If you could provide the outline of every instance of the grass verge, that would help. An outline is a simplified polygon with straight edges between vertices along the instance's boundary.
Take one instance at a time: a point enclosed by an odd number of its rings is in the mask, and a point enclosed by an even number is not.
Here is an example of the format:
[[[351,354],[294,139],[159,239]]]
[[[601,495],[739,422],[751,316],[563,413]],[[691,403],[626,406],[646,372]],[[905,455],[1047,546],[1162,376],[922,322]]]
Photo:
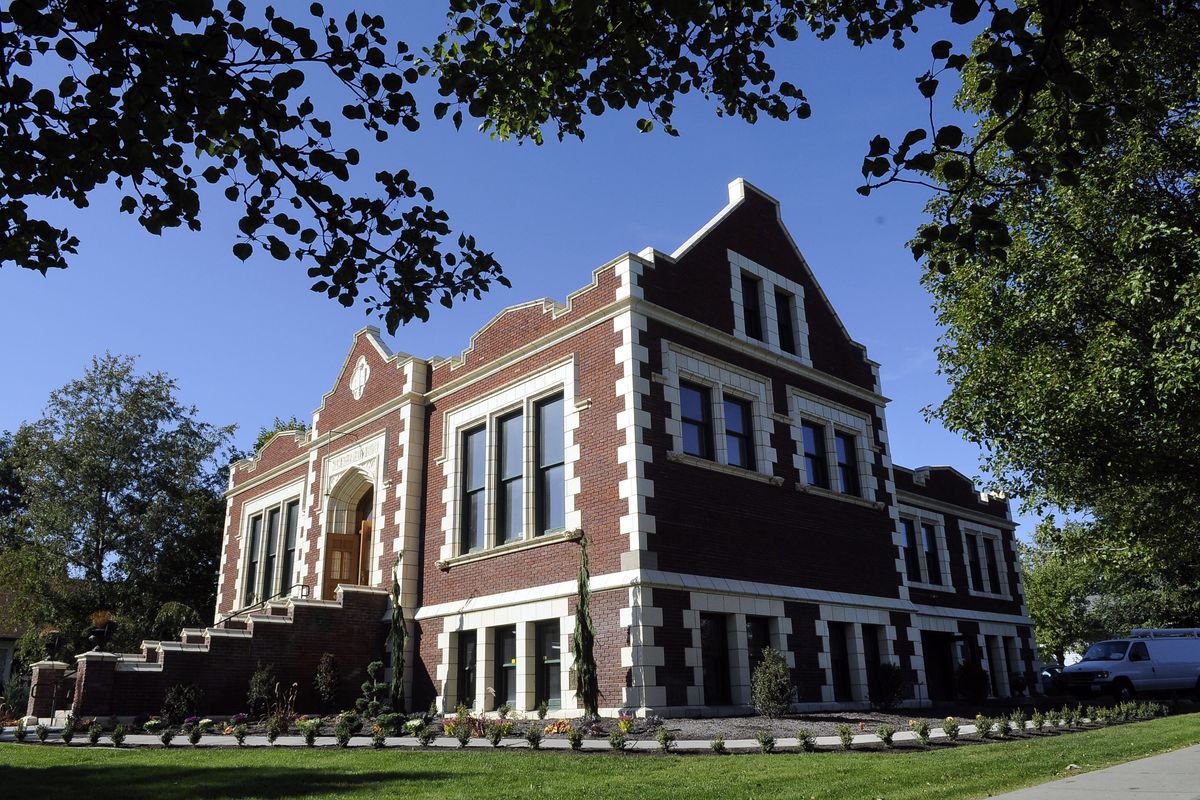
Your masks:
[[[472,751],[253,749],[125,749],[0,745],[0,780],[5,796],[66,796],[152,800],[177,797],[233,798],[332,797],[475,798],[489,796],[623,798],[637,797],[740,798],[759,797],[941,799],[981,797],[1062,777],[1069,763],[1090,770],[1200,743],[1200,714],[1191,714],[1067,735],[1040,736],[982,746],[944,747],[922,753],[840,753],[715,756],[668,756]]]

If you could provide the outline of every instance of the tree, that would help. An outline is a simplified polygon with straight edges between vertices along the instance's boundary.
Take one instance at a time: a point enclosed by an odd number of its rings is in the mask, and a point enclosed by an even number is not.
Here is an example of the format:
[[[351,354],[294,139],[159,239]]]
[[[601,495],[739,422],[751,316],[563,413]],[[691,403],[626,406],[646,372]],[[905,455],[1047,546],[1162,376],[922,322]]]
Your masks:
[[[401,599],[399,576],[399,559],[393,570],[393,583],[391,595],[391,616],[388,640],[390,652],[392,674],[388,690],[388,705],[391,710],[402,713],[406,705],[404,687],[405,653],[407,642],[407,629]]]
[[[771,647],[765,647],[761,653],[762,659],[753,672],[751,681],[752,702],[757,713],[772,719],[783,715],[790,708],[793,690],[790,671],[782,654]]]
[[[9,579],[18,586],[28,624],[55,623],[76,643],[91,612],[110,611],[118,622],[117,645],[134,645],[156,620],[194,618],[195,610],[212,608],[224,513],[225,457],[233,427],[219,428],[197,420],[196,410],[178,402],[175,382],[163,373],[138,374],[133,358],[108,355],[94,359],[82,377],[53,392],[42,418],[17,430],[9,457],[23,490],[22,524],[29,533],[2,560]]]
[[[1077,559],[1068,558],[1067,552],[1054,546],[1053,537],[1056,530],[1052,523],[1044,522],[1035,530],[1032,544],[1021,546],[1022,577],[1026,603],[1035,628],[1036,639],[1040,652],[1052,654],[1059,665],[1064,664],[1065,652],[1079,650],[1093,637],[1094,631],[1088,616],[1089,599],[1097,589],[1095,574]]]
[[[577,597],[573,641],[574,670],[577,696],[583,706],[585,715],[594,715],[598,713],[600,693],[598,681],[598,670],[594,654],[595,630],[590,613],[590,575],[587,550],[587,540],[585,536],[580,539],[580,566],[578,577]]]
[[[333,113],[362,126],[381,143],[396,129],[416,130],[421,122],[411,86],[425,70],[403,42],[389,43],[382,16],[352,12],[339,24],[316,2],[309,7],[316,30],[277,14],[270,5],[252,19],[241,0],[230,0],[219,10],[212,0],[111,0],[104,2],[14,0],[0,11],[0,55],[3,59],[0,106],[4,143],[0,156],[0,261],[43,272],[66,267],[80,241],[28,198],[55,198],[86,208],[99,188],[111,182],[121,194],[120,208],[153,235],[172,227],[202,228],[202,182],[223,187],[224,197],[242,207],[234,256],[245,261],[257,247],[279,260],[293,259],[307,266],[313,289],[350,307],[358,298],[383,317],[391,333],[402,322],[426,318],[433,297],[448,307],[456,298],[480,295],[493,281],[507,285],[494,258],[466,235],[453,236],[445,213],[432,205],[433,193],[404,170],[375,172],[375,191],[359,195],[343,193],[361,154],[334,142]],[[310,78],[334,82],[346,99],[339,112],[303,93]]]
[[[285,421],[277,416],[271,426],[261,427],[253,445],[253,452],[256,453],[277,433],[289,431],[297,431],[305,434],[309,429],[308,424],[294,415]]]

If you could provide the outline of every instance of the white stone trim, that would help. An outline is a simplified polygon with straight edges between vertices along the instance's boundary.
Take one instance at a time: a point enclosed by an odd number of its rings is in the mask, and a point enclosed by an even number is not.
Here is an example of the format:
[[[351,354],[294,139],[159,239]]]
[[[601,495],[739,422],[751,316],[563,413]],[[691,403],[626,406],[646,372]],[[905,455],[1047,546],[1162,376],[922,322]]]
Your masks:
[[[619,443],[616,455],[617,464],[624,467],[625,477],[618,483],[618,495],[624,506],[624,512],[618,519],[618,531],[629,538],[627,553],[622,554],[621,565],[626,570],[657,566],[653,555],[648,548],[648,536],[656,532],[655,517],[646,512],[646,501],[654,496],[654,482],[646,477],[646,465],[653,460],[652,450],[644,438],[651,425],[650,413],[643,407],[650,392],[650,381],[641,375],[641,368],[648,360],[648,350],[638,341],[646,328],[645,316],[626,311],[613,319],[614,332],[620,335],[621,341],[614,354],[614,362],[620,366],[621,374],[614,387],[615,394],[623,403],[616,420]],[[630,260],[630,268],[637,267],[640,262]]]
[[[463,431],[482,425],[486,428],[485,501],[484,550],[494,546],[496,534],[496,505],[497,477],[495,473],[498,419],[519,410],[523,415],[525,469],[523,474],[524,520],[522,539],[534,539],[536,490],[533,440],[536,433],[534,420],[535,406],[539,401],[561,394],[564,402],[564,448],[565,530],[581,528],[581,513],[576,507],[576,500],[582,486],[575,469],[581,448],[575,443],[574,432],[580,424],[575,356],[532,374],[502,389],[465,405],[455,407],[444,414],[442,452],[446,454],[441,467],[447,483],[442,493],[443,515],[440,526],[444,539],[439,551],[441,560],[448,560],[461,554],[462,459],[459,453]]]
[[[817,423],[824,428],[826,464],[829,471],[828,482],[831,489],[836,492],[836,450],[835,431],[854,436],[859,484],[859,498],[871,502],[877,500],[878,483],[873,473],[874,461],[874,451],[871,445],[873,430],[872,422],[866,415],[837,404],[829,399],[810,394],[789,385],[787,389],[793,446],[793,462],[798,471],[801,485],[808,483],[804,459],[803,433],[802,422],[807,419]]]
[[[1009,600],[1013,599],[1009,588],[1011,582],[1008,578],[1008,563],[1004,556],[1003,537],[1000,529],[960,518],[959,527],[964,566],[966,571],[968,593],[973,596]],[[968,534],[977,535],[980,549],[977,551],[983,588],[974,587],[971,573],[967,539]],[[1002,584],[1003,592],[995,592],[991,584],[985,547],[993,547],[993,554],[996,560],[998,578]]]
[[[705,386],[709,389],[714,462],[730,467],[726,438],[724,402],[726,396],[751,402],[752,437],[757,472],[772,478],[778,455],[769,438],[774,430],[772,384],[768,378],[723,362],[712,356],[701,353],[662,339],[662,368],[665,381],[663,392],[671,411],[664,423],[673,443],[672,452],[683,453],[680,389],[681,380]]]
[[[863,625],[871,625],[880,627],[884,638],[879,649],[881,659],[893,664],[897,663],[895,648],[897,632],[891,621],[890,613],[883,609],[840,606],[827,604],[819,604],[819,617],[815,624],[817,635],[821,639],[822,649],[818,656],[818,664],[825,672],[825,682],[822,688],[822,701],[835,703],[830,643],[829,622],[844,623],[848,632],[847,651],[850,662],[851,692],[853,702],[869,702],[868,672],[865,654]]]
[[[731,298],[734,314],[734,336],[746,342],[764,347],[774,353],[796,361],[808,367],[812,367],[809,343],[809,332],[804,307],[805,294],[803,285],[789,279],[731,250],[727,250],[731,276]],[[748,335],[745,328],[744,301],[742,289],[742,274],[750,275],[757,282],[763,339],[756,339]],[[779,313],[776,307],[775,295],[777,290],[792,295],[792,327],[797,353],[789,353],[781,348],[779,337]]]
[[[904,579],[909,586],[931,590],[951,592],[955,591],[952,578],[951,559],[948,548],[945,527],[945,519],[943,515],[921,508],[904,504],[898,504],[899,517],[915,522],[915,534],[919,537],[923,537],[922,524],[928,524],[933,526],[938,554],[939,569],[942,579],[942,583],[934,583],[929,580],[929,573],[921,538],[916,541],[919,569],[922,581],[909,581],[906,568],[903,573]],[[903,532],[901,531],[901,547],[905,546],[903,542]]]
[[[388,524],[382,513],[383,505],[386,499],[385,482],[387,460],[389,453],[386,430],[381,430],[371,436],[355,441],[350,445],[321,458],[321,488],[316,509],[321,535],[317,566],[318,573],[314,596],[322,592],[325,567],[325,542],[328,535],[335,502],[330,499],[343,479],[352,473],[357,473],[373,488],[372,535],[368,553],[367,578],[370,586],[379,587],[385,582],[382,570],[382,547],[383,533]]]

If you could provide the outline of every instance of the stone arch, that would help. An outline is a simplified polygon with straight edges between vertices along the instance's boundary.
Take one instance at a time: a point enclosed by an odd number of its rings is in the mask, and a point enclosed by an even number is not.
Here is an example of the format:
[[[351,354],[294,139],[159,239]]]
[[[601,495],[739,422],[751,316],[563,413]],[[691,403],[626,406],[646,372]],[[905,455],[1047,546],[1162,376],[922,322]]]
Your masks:
[[[336,587],[340,585],[369,585],[373,537],[375,501],[375,488],[373,480],[362,468],[354,467],[342,474],[327,497],[324,526],[325,534],[325,554],[324,577],[321,595],[322,599],[335,599]]]

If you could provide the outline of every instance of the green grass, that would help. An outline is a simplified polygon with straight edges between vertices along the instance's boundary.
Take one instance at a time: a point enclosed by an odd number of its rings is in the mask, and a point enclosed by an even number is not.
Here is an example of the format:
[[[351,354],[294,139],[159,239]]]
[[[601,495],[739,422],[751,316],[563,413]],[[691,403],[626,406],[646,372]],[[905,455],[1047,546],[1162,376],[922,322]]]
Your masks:
[[[982,746],[941,747],[928,752],[673,756],[512,751],[309,750],[300,748],[191,750],[186,744],[169,750],[0,745],[0,790],[8,797],[35,796],[169,800],[173,798],[282,797],[521,798],[607,797],[770,798],[971,798],[982,797],[1063,776],[1068,763],[1089,770],[1200,743],[1200,713],[1079,733],[1028,738]]]

